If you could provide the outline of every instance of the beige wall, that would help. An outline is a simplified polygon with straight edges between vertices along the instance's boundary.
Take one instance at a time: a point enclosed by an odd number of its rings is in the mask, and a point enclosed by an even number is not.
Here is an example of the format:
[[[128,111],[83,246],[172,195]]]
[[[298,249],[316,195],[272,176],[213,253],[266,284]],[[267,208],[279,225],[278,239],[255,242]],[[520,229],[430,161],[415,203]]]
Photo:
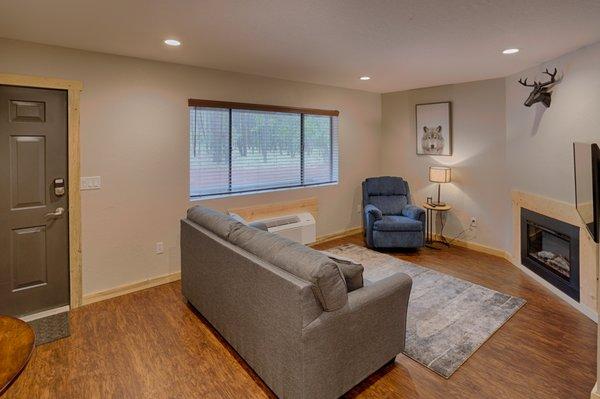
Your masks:
[[[572,144],[575,141],[600,143],[600,42],[580,49],[530,69],[506,78],[506,109],[507,171],[512,187],[574,205],[574,186]],[[554,87],[551,107],[546,109],[538,103],[531,108],[523,107],[523,103],[530,90],[515,82],[521,77],[529,77],[530,81],[535,78],[539,80],[546,79],[542,73],[546,67],[551,70],[556,66],[560,72],[558,76],[563,75],[561,82]],[[587,263],[580,266],[585,270],[594,269],[597,274],[600,257],[600,247],[593,243],[583,226],[580,230],[583,235],[582,242],[590,242],[590,246],[596,245],[596,258],[583,254],[581,259]],[[592,287],[597,279],[585,274],[581,278],[588,278],[581,283]],[[598,336],[598,362],[597,379],[600,380],[600,330]],[[587,305],[592,307],[593,301],[588,301]],[[597,291],[595,300],[599,297],[600,291]],[[598,397],[597,393],[591,397]]]
[[[511,251],[512,235],[512,223],[506,215],[510,214],[510,190],[514,189],[569,203],[574,204],[574,186],[572,145],[573,141],[600,142],[600,42],[506,78],[391,93],[382,95],[382,173],[406,176],[413,187],[418,201],[435,194],[435,185],[427,182],[427,166],[437,164],[448,165],[453,168],[453,183],[441,186],[443,198],[455,207],[445,231],[452,237],[468,225],[471,215],[479,219],[478,228],[467,236],[467,240],[506,251]],[[449,157],[416,156],[414,104],[447,100],[453,101],[454,155]],[[529,108],[522,105],[531,90],[516,83],[520,77],[541,80],[547,78],[541,72],[556,67],[564,77],[554,90],[551,107],[547,109],[540,103]]]
[[[84,91],[81,100],[81,147],[82,176],[102,176],[102,190],[82,191],[83,277],[83,293],[87,294],[179,271],[179,220],[191,204],[188,198],[188,98],[197,98],[286,105],[339,110],[340,154],[340,185],[243,196],[204,202],[209,206],[221,209],[237,206],[317,196],[319,200],[318,236],[361,225],[357,206],[360,202],[360,183],[365,177],[377,174],[379,170],[381,99],[379,94],[211,70],[0,39],[0,72],[58,77],[84,81]],[[165,254],[154,255],[155,244],[164,241]]]
[[[453,182],[442,187],[442,198],[454,206],[445,231],[448,236],[454,236],[468,226],[471,216],[477,217],[479,227],[462,238],[487,246],[510,251],[512,239],[510,192],[512,188],[573,203],[573,188],[571,142],[600,140],[600,44],[581,49],[540,66],[507,78],[428,88],[380,95],[371,93],[253,76],[0,39],[0,72],[82,79],[85,86],[81,104],[82,176],[102,175],[102,190],[82,192],[83,232],[83,287],[86,294],[179,271],[178,220],[192,203],[188,200],[188,121],[186,101],[189,97],[334,109],[340,109],[340,185],[292,190],[203,201],[206,205],[219,209],[317,196],[319,200],[318,236],[360,226],[360,183],[365,177],[385,174],[405,176],[410,183],[417,204],[434,195],[437,187],[427,181],[427,166],[440,164],[452,166]],[[447,100],[453,103],[453,155],[449,157],[416,156],[414,104]],[[529,91],[514,82],[521,76],[537,77],[546,66],[565,71],[565,77],[555,90],[552,106],[546,110],[538,104],[530,109],[521,105]],[[157,241],[165,242],[165,255],[154,255],[154,246]]]
[[[532,192],[574,204],[574,189],[572,145],[573,141],[592,142],[600,142],[600,43],[592,46],[586,47],[522,72],[506,78],[507,164],[510,179],[513,187],[520,190]],[[541,73],[546,68],[553,70],[554,66],[558,68],[560,77],[564,73],[562,81],[555,87],[550,108],[546,109],[543,105],[537,104],[529,108],[523,106],[524,101],[531,90],[516,83],[520,77],[528,77],[530,81],[534,79],[544,80],[548,77]]]
[[[506,78],[506,123],[507,172],[512,188],[575,204],[572,143],[575,141],[600,143],[600,42],[562,56],[530,69]],[[559,69],[559,76],[564,75],[559,84],[554,87],[551,106],[547,109],[540,104],[527,108],[522,105],[531,90],[518,84],[517,80],[521,77],[540,80],[547,79],[542,72],[546,68],[553,70],[554,66]]]
[[[461,238],[490,247],[504,249],[508,244],[507,236],[510,219],[510,194],[505,172],[505,96],[504,79],[482,81],[384,94],[382,98],[382,174],[404,176],[410,184],[414,199],[418,203],[424,202],[427,196],[436,196],[438,185],[428,182],[428,165],[446,165],[452,167],[452,183],[442,185],[442,200],[453,206],[453,210],[449,215],[444,233],[451,238],[469,226],[471,217],[476,217],[478,227]],[[416,155],[415,104],[441,101],[451,101],[453,110],[453,156],[432,156]]]

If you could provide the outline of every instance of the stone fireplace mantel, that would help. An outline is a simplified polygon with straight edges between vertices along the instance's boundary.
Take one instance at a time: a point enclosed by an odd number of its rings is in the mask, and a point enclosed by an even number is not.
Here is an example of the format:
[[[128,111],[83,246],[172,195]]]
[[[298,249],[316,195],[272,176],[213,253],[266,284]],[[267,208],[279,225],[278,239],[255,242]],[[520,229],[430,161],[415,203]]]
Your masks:
[[[513,217],[512,224],[513,243],[509,260],[515,265],[570,304],[595,321],[598,319],[597,308],[597,279],[598,275],[597,268],[598,247],[590,235],[582,221],[574,205],[564,202],[537,195],[516,190],[511,192]],[[579,244],[580,268],[580,302],[574,300],[521,264],[521,207],[576,226],[580,227]]]

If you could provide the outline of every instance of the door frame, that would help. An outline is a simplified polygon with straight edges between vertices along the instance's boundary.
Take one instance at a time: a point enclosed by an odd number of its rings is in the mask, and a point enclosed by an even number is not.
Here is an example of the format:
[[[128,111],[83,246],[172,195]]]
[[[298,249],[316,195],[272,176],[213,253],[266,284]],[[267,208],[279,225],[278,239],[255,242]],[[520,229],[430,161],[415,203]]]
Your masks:
[[[80,181],[80,95],[83,88],[83,83],[79,81],[45,77],[0,73],[0,85],[18,86],[45,89],[56,89],[68,91],[68,187],[69,215],[69,248],[70,304],[71,309],[81,306],[82,302],[82,263],[81,240],[81,218]]]

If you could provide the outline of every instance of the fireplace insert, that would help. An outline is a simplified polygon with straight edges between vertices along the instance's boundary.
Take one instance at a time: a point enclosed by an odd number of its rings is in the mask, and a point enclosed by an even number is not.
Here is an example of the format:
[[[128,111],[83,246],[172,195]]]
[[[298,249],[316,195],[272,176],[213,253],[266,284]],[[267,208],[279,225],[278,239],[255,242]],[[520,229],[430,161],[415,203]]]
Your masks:
[[[522,208],[521,213],[521,263],[578,302],[580,298],[579,271],[579,227],[575,226],[541,214]]]

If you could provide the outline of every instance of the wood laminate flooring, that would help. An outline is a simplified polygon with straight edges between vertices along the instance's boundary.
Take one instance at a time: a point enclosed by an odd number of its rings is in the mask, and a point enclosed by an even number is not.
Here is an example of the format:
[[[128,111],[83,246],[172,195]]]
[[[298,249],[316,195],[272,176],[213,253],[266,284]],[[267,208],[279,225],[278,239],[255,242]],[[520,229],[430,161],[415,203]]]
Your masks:
[[[1,398],[266,398],[275,396],[258,377],[218,334],[181,296],[180,282],[174,282],[71,310],[71,337],[37,347],[30,362],[20,377]],[[595,381],[596,353],[596,324],[564,302],[504,259],[457,247],[439,250],[425,249],[413,252],[392,252],[394,256],[509,294],[526,298],[527,304],[498,331],[447,381],[404,355],[397,356],[395,364],[383,367],[349,392],[346,397],[377,398],[588,398]],[[323,249],[346,243],[363,244],[361,235],[357,235],[318,245]]]

